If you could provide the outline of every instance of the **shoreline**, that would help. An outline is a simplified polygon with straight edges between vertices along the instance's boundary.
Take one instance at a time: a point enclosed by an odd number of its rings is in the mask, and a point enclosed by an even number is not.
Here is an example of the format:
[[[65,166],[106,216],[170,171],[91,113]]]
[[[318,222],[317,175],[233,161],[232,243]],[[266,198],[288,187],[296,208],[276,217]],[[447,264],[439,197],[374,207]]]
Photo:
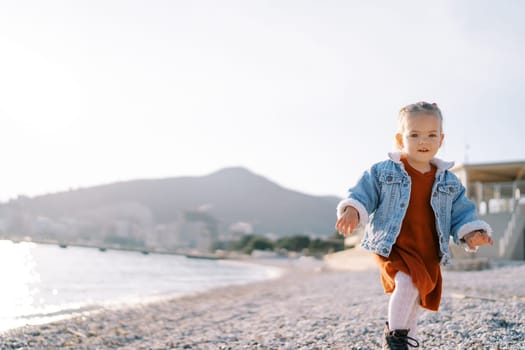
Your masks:
[[[42,349],[54,348],[73,349],[317,349],[375,349],[380,346],[382,328],[385,322],[388,298],[383,292],[376,271],[329,271],[317,269],[290,269],[278,278],[229,287],[222,287],[169,300],[126,308],[106,309],[100,312],[49,324],[20,328],[0,335],[0,347]],[[525,263],[472,272],[444,271],[444,294],[439,312],[421,312],[419,338],[424,349],[524,349],[525,323],[522,314],[525,304]]]
[[[209,292],[215,289],[226,288],[233,288],[244,285],[277,279],[287,273],[290,265],[273,263],[267,259],[257,261],[260,259],[222,259],[217,261],[217,264],[223,265],[242,266],[255,266],[264,270],[265,277],[258,279],[233,281],[221,283],[220,284],[185,292],[160,292],[146,295],[124,296],[102,302],[84,303],[78,304],[78,306],[64,305],[64,307],[52,312],[20,316],[17,322],[10,326],[0,325],[0,337],[9,332],[28,327],[39,326],[68,320],[73,318],[90,316],[108,310],[114,310],[125,309],[144,306],[156,303],[160,303]]]
[[[90,314],[103,310],[155,303],[182,297],[224,286],[234,286],[264,280],[277,278],[283,273],[279,267],[262,264],[251,264],[242,260],[232,260],[226,259],[209,262],[184,260],[188,262],[189,267],[195,266],[195,271],[192,276],[185,273],[180,274],[171,272],[160,274],[175,283],[165,282],[156,275],[147,275],[152,277],[139,276],[144,284],[138,285],[132,289],[120,287],[129,284],[128,279],[124,279],[116,278],[117,283],[100,284],[95,288],[90,288],[89,281],[93,281],[93,275],[89,275],[87,284],[88,290],[82,293],[74,293],[77,284],[60,283],[65,279],[50,279],[50,270],[44,268],[46,285],[38,286],[49,291],[53,288],[65,288],[66,292],[59,291],[40,296],[40,305],[37,300],[26,305],[18,303],[25,300],[12,298],[12,291],[20,285],[25,286],[17,280],[13,287],[2,294],[4,297],[0,305],[6,305],[7,309],[0,310],[0,334],[29,325],[36,326]],[[153,257],[140,257],[136,258],[126,252],[112,252],[108,255],[80,247],[74,247],[85,252],[89,252],[89,256],[104,257],[98,264],[112,263],[106,259],[117,255],[120,264],[132,256],[132,262],[145,260],[150,261]],[[29,256],[29,249],[47,249],[48,245],[43,245],[32,243],[24,243],[20,246],[8,241],[1,241],[10,247],[14,247],[13,255],[17,261]],[[166,261],[179,266],[187,266],[167,258],[161,258],[160,262],[155,260],[156,269],[150,269],[153,273],[167,265]],[[41,271],[30,268],[21,271],[26,276],[40,276]],[[120,273],[126,273],[126,269],[112,269],[113,275]],[[52,251],[63,252],[58,247],[54,247]],[[183,271],[178,267],[168,271]],[[47,298],[46,303],[42,303],[42,297]],[[68,249],[64,254],[72,254]],[[80,269],[75,269],[76,273],[81,273]],[[83,282],[81,278],[73,281]],[[47,266],[52,266],[46,260]],[[201,276],[201,270],[206,272]],[[217,272],[211,274],[207,271]],[[161,282],[156,283],[153,279]],[[55,299],[50,298],[57,295]],[[100,283],[105,279],[101,278]]]

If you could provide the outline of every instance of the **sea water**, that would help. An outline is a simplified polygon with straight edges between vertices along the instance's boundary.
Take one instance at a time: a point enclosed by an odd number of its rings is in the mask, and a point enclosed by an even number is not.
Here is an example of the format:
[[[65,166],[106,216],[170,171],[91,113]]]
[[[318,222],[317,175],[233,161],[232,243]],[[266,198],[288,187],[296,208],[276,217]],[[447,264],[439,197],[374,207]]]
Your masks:
[[[73,247],[61,248],[57,246],[22,242],[0,241],[0,332],[28,324],[36,324],[48,322],[93,310],[169,298],[216,287],[244,283],[276,277],[279,273],[278,269],[256,265],[236,263],[225,260],[212,260],[192,259],[177,255],[151,254],[146,255],[139,252],[109,250],[104,252],[91,248]]]

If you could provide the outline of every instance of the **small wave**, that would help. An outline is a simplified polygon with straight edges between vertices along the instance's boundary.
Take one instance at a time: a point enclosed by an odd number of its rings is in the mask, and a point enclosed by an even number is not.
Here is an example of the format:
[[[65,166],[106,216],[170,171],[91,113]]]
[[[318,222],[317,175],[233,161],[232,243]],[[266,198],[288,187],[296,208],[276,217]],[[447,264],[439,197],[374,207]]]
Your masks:
[[[66,308],[55,311],[35,313],[17,316],[15,319],[30,319],[41,318],[61,316],[66,316],[74,314],[89,312],[96,311],[103,309],[103,307],[99,305],[85,305],[87,306],[80,307]]]

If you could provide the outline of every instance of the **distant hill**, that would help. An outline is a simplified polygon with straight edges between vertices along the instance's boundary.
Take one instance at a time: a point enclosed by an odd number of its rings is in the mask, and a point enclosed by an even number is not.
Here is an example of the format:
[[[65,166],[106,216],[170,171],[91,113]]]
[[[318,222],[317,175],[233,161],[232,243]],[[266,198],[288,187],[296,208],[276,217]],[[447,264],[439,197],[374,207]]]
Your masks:
[[[219,232],[226,230],[236,222],[250,223],[257,234],[273,233],[279,236],[283,236],[302,233],[306,234],[329,235],[334,232],[335,208],[340,199],[333,196],[313,196],[284,188],[271,181],[244,168],[232,167],[223,169],[205,176],[191,177],[178,177],[161,179],[128,181],[39,196],[32,198],[25,198],[12,201],[4,206],[22,208],[23,212],[56,220],[60,218],[75,218],[105,208],[111,208],[126,203],[132,203],[138,207],[145,208],[155,224],[167,224],[180,219],[181,215],[188,211],[204,211],[217,219]]]

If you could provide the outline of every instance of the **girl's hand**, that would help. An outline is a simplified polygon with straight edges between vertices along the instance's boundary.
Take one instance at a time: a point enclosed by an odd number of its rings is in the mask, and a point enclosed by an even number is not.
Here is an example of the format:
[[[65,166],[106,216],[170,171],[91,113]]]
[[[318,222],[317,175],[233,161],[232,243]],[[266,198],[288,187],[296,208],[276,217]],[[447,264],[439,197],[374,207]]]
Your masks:
[[[342,216],[338,220],[335,227],[340,234],[346,237],[352,233],[355,228],[359,225],[359,216],[358,212],[355,208],[351,206],[347,206],[344,211]]]
[[[476,249],[476,247],[489,244],[491,245],[495,244],[493,240],[485,231],[481,230],[477,230],[469,233],[463,237],[464,240],[471,250],[472,249]]]

